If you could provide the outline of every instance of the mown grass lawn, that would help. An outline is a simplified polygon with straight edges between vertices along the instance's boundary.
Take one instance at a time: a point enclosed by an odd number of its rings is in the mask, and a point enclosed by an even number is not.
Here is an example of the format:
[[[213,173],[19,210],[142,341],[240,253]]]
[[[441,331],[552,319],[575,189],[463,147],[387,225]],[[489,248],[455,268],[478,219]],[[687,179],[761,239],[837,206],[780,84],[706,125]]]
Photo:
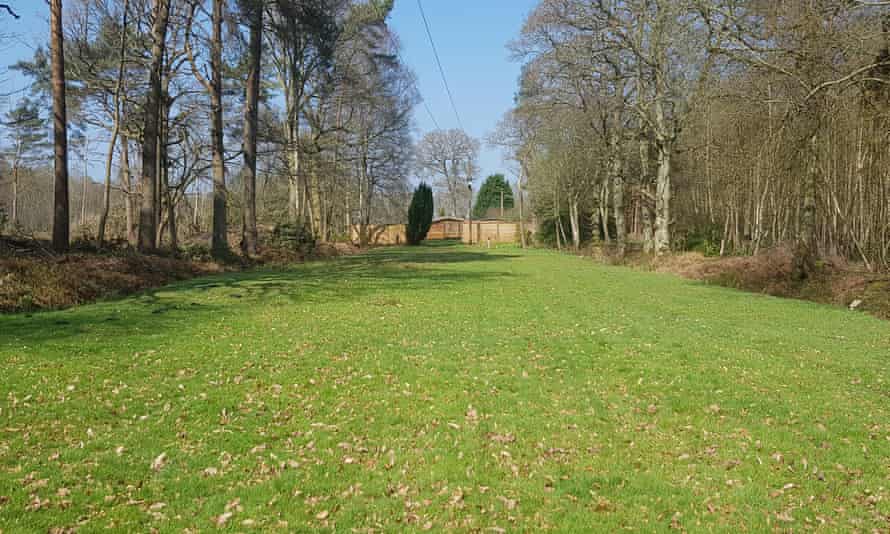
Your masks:
[[[77,527],[79,532],[331,530],[592,531],[650,531],[887,530],[890,526],[890,324],[848,311],[715,288],[671,277],[598,266],[580,258],[509,248],[487,251],[453,245],[389,250],[281,271],[262,271],[200,279],[131,298],[60,312],[0,317],[0,531],[45,532],[56,527]]]

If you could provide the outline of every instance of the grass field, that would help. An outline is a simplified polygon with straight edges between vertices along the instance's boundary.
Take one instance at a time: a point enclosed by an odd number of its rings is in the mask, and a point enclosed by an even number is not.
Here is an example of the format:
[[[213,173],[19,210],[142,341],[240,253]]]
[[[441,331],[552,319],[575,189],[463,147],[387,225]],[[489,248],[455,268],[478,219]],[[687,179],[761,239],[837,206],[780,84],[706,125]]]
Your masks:
[[[574,531],[801,531],[886,531],[890,526],[890,324],[842,309],[737,292],[657,275],[599,266],[579,258],[510,248],[487,251],[453,245],[388,250],[280,271],[261,271],[199,279],[130,298],[59,312],[0,317],[0,531],[45,532],[58,527],[77,527],[77,532],[141,532],[349,530]]]

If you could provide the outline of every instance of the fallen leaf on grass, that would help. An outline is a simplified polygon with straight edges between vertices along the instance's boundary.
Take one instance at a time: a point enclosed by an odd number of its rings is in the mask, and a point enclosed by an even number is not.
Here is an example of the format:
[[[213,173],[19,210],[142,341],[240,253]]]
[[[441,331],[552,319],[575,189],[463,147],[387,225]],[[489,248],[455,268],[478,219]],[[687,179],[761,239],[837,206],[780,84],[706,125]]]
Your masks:
[[[516,439],[514,435],[510,434],[501,434],[489,433],[488,438],[492,441],[499,443],[513,443]]]
[[[214,522],[216,526],[220,527],[224,526],[233,515],[233,512],[226,512],[214,518]]]
[[[154,459],[151,465],[151,469],[155,471],[159,471],[165,466],[167,458],[166,452],[163,452],[158,456]]]
[[[784,511],[786,512],[778,513],[777,512],[776,517],[779,521],[786,522],[793,522],[794,520],[793,516],[791,515],[790,511]]]
[[[477,410],[471,406],[468,406],[468,410],[466,414],[466,419],[471,422],[475,422],[478,421],[479,416]]]
[[[517,504],[517,500],[508,498],[503,496],[499,496],[498,498],[504,505],[507,509],[508,510],[513,510],[515,509]]]

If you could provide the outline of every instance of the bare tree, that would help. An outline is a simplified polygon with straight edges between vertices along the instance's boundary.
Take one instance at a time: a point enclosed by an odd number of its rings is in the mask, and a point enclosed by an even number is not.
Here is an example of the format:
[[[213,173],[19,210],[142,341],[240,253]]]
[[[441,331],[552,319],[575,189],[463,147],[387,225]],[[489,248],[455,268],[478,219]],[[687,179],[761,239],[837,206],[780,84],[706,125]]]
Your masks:
[[[141,251],[154,251],[157,247],[158,208],[159,203],[158,186],[158,166],[157,161],[159,137],[159,122],[161,106],[161,80],[168,20],[170,9],[170,0],[153,0],[154,23],[152,29],[152,44],[149,74],[149,85],[145,108],[142,150],[142,201],[140,211],[139,237],[138,242]]]
[[[433,178],[433,183],[444,197],[449,215],[458,217],[463,207],[469,204],[470,186],[477,171],[480,142],[461,130],[453,129],[449,130],[437,130],[427,133],[420,141],[417,152],[417,164],[421,171]]]
[[[106,234],[106,228],[110,210],[112,189],[111,179],[112,175],[112,166],[114,154],[121,127],[121,114],[126,66],[127,41],[129,6],[129,0],[124,0],[121,17],[120,38],[117,79],[113,96],[112,129],[107,153],[102,208],[98,226],[97,239],[100,244],[104,242]]]

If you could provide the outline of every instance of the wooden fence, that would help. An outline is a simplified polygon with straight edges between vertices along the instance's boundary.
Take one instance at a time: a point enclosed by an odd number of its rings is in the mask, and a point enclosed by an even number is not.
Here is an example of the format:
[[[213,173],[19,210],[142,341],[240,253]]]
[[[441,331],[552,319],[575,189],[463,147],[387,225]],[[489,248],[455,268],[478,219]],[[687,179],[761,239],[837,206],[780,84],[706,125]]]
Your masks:
[[[514,243],[519,241],[519,223],[494,220],[482,220],[480,221],[464,222],[462,230],[462,239],[463,243],[485,244],[489,242],[493,243]]]

